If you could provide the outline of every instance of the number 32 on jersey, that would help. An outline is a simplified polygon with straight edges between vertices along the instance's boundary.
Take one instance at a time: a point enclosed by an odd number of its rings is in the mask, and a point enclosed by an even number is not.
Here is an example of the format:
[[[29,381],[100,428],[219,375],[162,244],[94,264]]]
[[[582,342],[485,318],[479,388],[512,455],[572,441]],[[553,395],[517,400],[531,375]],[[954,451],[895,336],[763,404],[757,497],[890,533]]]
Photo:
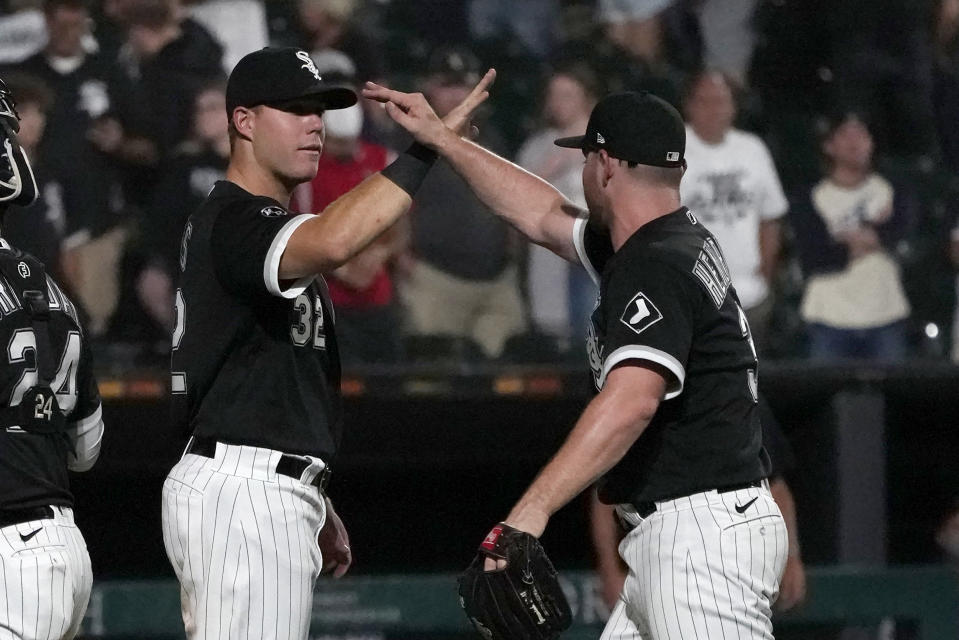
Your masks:
[[[294,302],[293,308],[297,316],[290,329],[290,335],[293,343],[299,346],[305,346],[312,340],[312,347],[316,349],[325,350],[326,346],[326,338],[324,328],[324,310],[320,296],[303,292],[298,295]]]
[[[305,346],[311,343],[313,348],[321,350],[326,350],[325,319],[324,309],[320,296],[303,292],[298,295],[293,303],[294,319],[290,329],[290,336],[293,343],[297,346]],[[175,297],[176,322],[172,338],[172,350],[176,352],[185,333],[185,301],[181,290],[177,290]],[[175,394],[182,394],[187,392],[186,373],[173,371],[171,375],[171,391]]]

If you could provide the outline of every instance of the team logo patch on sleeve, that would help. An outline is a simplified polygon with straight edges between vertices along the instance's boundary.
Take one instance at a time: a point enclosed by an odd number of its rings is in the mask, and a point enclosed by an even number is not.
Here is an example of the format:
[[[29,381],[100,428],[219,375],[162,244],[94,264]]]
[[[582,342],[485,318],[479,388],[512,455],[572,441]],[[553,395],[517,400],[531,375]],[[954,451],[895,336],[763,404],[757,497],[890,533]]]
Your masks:
[[[263,208],[260,212],[261,215],[268,218],[275,217],[283,217],[287,215],[286,210],[281,207],[272,205]]]
[[[638,292],[631,300],[628,304],[620,319],[622,323],[638,334],[642,332],[657,322],[663,319],[663,315],[647,296],[643,292]]]

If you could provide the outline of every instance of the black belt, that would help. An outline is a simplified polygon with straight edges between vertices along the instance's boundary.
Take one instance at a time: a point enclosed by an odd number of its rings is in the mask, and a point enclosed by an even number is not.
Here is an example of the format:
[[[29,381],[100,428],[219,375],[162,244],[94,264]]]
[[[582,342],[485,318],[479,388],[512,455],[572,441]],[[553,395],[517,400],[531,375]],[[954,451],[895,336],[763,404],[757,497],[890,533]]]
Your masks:
[[[304,472],[312,463],[308,460],[292,455],[282,454],[276,466],[275,472],[299,480]],[[214,458],[216,449],[217,441],[211,438],[201,438],[194,436],[185,452],[209,458]],[[324,491],[328,484],[331,474],[331,469],[326,465],[309,484],[317,487],[320,491]]]
[[[36,507],[19,509],[0,509],[0,528],[19,524],[36,520],[51,519],[55,516],[52,508],[48,506],[40,506]]]
[[[722,494],[742,489],[753,488],[757,488],[762,486],[762,479],[755,480],[716,488],[717,493]],[[633,506],[638,516],[644,519],[656,511],[656,502],[650,501],[648,502],[634,503]]]

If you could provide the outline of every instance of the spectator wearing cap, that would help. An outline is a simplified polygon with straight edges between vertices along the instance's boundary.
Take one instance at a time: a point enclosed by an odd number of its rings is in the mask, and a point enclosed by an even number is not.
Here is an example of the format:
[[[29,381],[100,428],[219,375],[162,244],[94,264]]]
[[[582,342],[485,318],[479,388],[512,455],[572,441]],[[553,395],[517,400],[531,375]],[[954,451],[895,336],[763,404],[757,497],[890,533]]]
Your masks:
[[[771,287],[778,263],[782,218],[788,210],[788,204],[770,153],[762,140],[754,134],[735,128],[736,105],[731,84],[722,73],[706,70],[693,79],[684,104],[687,140],[686,157],[689,165],[680,188],[683,202],[715,236],[724,254],[740,301],[747,316],[757,349],[764,352],[768,345],[768,330],[774,299]]]
[[[516,260],[517,243],[507,224],[491,214],[448,163],[439,160],[416,195],[411,216],[412,236],[411,251],[403,266],[406,274],[399,285],[408,329],[412,334],[437,334],[469,338],[475,341],[487,357],[499,357],[508,338],[523,331],[526,325],[520,293]],[[477,79],[479,63],[470,52],[456,48],[443,48],[434,52],[429,61],[423,92],[441,118],[466,96]],[[476,143],[493,150],[501,150],[503,145],[496,132],[483,123]]]
[[[543,101],[542,118],[546,127],[535,132],[524,143],[517,156],[517,164],[546,180],[577,205],[586,208],[582,179],[582,156],[578,151],[555,146],[552,141],[584,130],[600,92],[595,74],[586,64],[578,62],[562,66],[554,71],[548,80]],[[585,271],[574,267],[550,251],[537,245],[530,245],[528,262],[528,291],[531,319],[537,330],[565,339],[581,340],[585,335],[586,327],[596,294],[596,288]]]
[[[862,116],[854,112],[841,112],[824,124],[821,148],[828,165],[827,174],[796,201],[790,215],[806,282],[800,312],[808,328],[811,358],[818,360],[858,358],[890,362],[902,359],[906,354],[906,322],[911,312],[893,250],[899,240],[903,238],[912,216],[910,202],[884,177],[873,170],[874,140]]]

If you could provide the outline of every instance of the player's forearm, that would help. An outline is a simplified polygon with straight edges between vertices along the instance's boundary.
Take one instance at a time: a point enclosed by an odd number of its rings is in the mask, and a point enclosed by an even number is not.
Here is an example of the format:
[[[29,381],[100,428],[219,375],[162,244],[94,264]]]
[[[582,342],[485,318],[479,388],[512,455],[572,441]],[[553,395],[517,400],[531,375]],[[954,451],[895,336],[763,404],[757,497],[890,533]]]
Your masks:
[[[388,229],[409,209],[412,199],[407,193],[393,182],[379,174],[373,174],[357,186],[333,202],[320,214],[298,227],[290,238],[280,263],[279,278],[285,280],[298,278],[313,274],[331,272],[344,264],[368,246],[382,233]]]
[[[572,224],[581,210],[550,184],[515,164],[449,131],[436,146],[437,151],[464,179],[480,200],[532,242],[539,244],[574,262],[578,260],[572,244]]]
[[[654,416],[661,394],[648,394],[627,384],[611,387],[608,383],[606,388],[590,403],[559,451],[540,473],[509,515],[505,522],[536,535],[540,535],[549,517],[613,467],[640,436]]]

